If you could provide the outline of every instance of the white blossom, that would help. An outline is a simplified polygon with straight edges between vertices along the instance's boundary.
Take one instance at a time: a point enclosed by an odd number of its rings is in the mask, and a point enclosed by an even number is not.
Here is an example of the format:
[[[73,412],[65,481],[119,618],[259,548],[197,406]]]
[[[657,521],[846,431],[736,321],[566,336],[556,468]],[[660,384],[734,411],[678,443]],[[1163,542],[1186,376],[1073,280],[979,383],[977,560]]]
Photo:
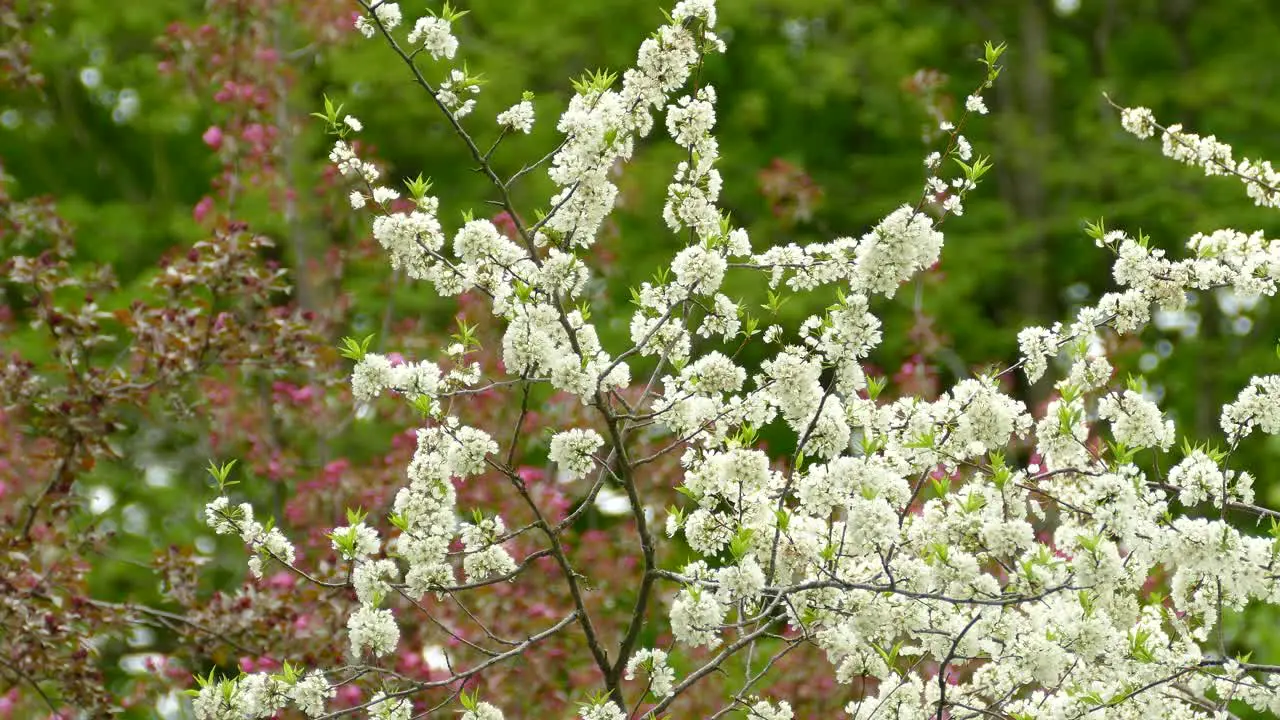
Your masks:
[[[364,523],[360,522],[352,526],[335,528],[330,534],[332,547],[347,560],[362,559],[379,552],[381,544],[376,531]],[[347,539],[350,544],[350,552],[344,549],[341,539]]]
[[[360,603],[376,605],[379,599],[388,595],[391,589],[390,583],[398,579],[399,575],[399,569],[393,560],[386,559],[381,559],[371,562],[361,562],[357,564],[352,572],[352,583]]]
[[[374,7],[375,15],[388,32],[398,26],[402,20],[402,14],[398,3],[390,2],[383,0]]]
[[[596,466],[593,454],[604,442],[603,438],[593,430],[576,428],[558,433],[551,439],[549,459],[558,464],[562,472],[570,479],[580,478],[590,472]]]
[[[785,701],[778,702],[776,705],[764,700],[760,700],[750,707],[749,717],[753,720],[791,720],[794,716],[793,712],[789,703]]]
[[[614,702],[604,702],[600,703],[584,704],[579,711],[579,717],[583,720],[626,720],[626,715]]]
[[[312,671],[297,682],[289,691],[289,696],[299,710],[303,711],[308,717],[314,718],[323,715],[326,710],[326,703],[336,696],[337,690],[330,685],[322,672]]]
[[[670,615],[672,633],[677,641],[695,647],[704,646],[712,649],[722,642],[717,632],[727,610],[714,594],[687,587],[677,594]]]
[[[457,38],[453,36],[451,25],[447,20],[439,17],[428,16],[417,19],[407,39],[411,45],[422,44],[423,48],[436,60],[454,58],[459,45]]]
[[[350,617],[347,624],[353,658],[361,658],[366,651],[377,657],[384,656],[394,650],[399,640],[399,629],[390,610],[385,608],[380,609],[369,604],[362,604]]]
[[[1174,442],[1174,429],[1172,420],[1165,420],[1157,405],[1142,395],[1132,390],[1125,390],[1122,394],[1105,396],[1099,400],[1098,413],[1104,419],[1110,420],[1112,424],[1112,432],[1117,441],[1131,448],[1146,448],[1157,447],[1167,450]]]
[[[1133,107],[1122,110],[1122,125],[1124,129],[1142,139],[1151,137],[1155,131],[1155,123],[1153,114],[1148,108],[1142,107]]]
[[[1047,329],[1039,327],[1028,327],[1019,332],[1018,337],[1019,348],[1024,359],[1024,371],[1029,381],[1034,382],[1042,377],[1048,366],[1047,361],[1057,353],[1058,347],[1056,335]]]
[[[672,694],[674,683],[674,670],[667,665],[667,652],[657,649],[642,649],[635,652],[628,660],[625,670],[625,678],[629,680],[635,679],[637,670],[642,670],[648,675],[648,689],[656,698],[665,698]]]
[[[865,292],[893,297],[899,285],[907,281],[914,273],[932,266],[938,259],[943,241],[942,235],[934,229],[929,218],[905,204],[882,220],[873,230],[862,237],[855,252],[856,281]]]
[[[466,710],[462,715],[462,720],[504,720],[504,715],[500,709],[490,703],[483,701],[478,701],[473,709]]]
[[[1252,378],[1249,385],[1242,391],[1234,402],[1223,407],[1221,415],[1220,425],[1232,443],[1248,435],[1255,429],[1271,435],[1280,434],[1280,374]]]
[[[496,121],[499,125],[528,134],[532,131],[535,118],[534,106],[531,101],[525,100],[496,115]]]
[[[413,712],[413,703],[408,697],[389,697],[381,691],[374,694],[369,703],[369,712],[372,720],[409,720]]]

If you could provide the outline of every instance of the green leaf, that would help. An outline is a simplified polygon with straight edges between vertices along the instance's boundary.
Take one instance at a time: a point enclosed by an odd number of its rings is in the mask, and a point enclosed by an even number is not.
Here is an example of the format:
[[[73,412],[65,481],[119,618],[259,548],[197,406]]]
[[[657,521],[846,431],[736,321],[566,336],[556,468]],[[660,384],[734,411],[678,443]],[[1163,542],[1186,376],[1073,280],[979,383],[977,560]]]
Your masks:
[[[220,465],[210,460],[206,471],[211,475],[221,494],[228,487],[239,484],[239,481],[232,481],[227,479],[237,462],[236,458]]]
[[[1103,218],[1099,218],[1096,222],[1085,221],[1085,232],[1087,236],[1096,241],[1101,242],[1106,233],[1105,222]]]
[[[789,526],[790,516],[785,509],[778,509],[775,514],[778,528],[783,532],[786,532]]]
[[[888,385],[888,377],[882,377],[868,376],[866,380],[867,382],[867,393],[870,400],[876,401]]]
[[[364,358],[375,335],[371,334],[358,341],[350,337],[344,337],[339,347],[339,353],[342,357],[359,362]]]
[[[604,69],[598,69],[587,73],[576,80],[572,80],[571,84],[575,92],[580,95],[588,95],[594,93],[601,93],[610,88],[617,79],[617,74]]]
[[[739,561],[744,557],[750,546],[754,531],[748,528],[740,528],[730,543],[730,553],[735,560]]]
[[[404,514],[393,512],[388,515],[388,520],[392,526],[400,530],[405,533],[409,533],[408,526],[408,521]]]
[[[411,179],[407,178],[403,181],[411,197],[416,201],[421,201],[425,198],[427,193],[432,188],[432,183],[430,179],[424,179],[420,172],[416,177]]]

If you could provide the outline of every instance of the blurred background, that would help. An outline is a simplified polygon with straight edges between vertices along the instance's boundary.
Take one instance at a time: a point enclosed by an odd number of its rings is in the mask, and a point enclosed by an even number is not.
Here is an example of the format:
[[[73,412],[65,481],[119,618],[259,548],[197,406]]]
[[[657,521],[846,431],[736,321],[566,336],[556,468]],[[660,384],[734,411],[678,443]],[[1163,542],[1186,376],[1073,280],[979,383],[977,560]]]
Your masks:
[[[937,116],[952,116],[981,79],[982,42],[1007,43],[1004,72],[965,134],[996,167],[958,216],[946,220],[943,261],[914,287],[875,309],[885,320],[887,340],[872,360],[898,391],[931,394],[979,368],[1015,361],[1017,328],[1063,320],[1110,288],[1110,256],[1082,233],[1086,220],[1148,236],[1176,257],[1191,234],[1228,227],[1275,236],[1278,216],[1255,208],[1238,185],[1161,159],[1158,141],[1141,143],[1123,131],[1108,101],[1152,107],[1158,119],[1233,143],[1239,156],[1280,158],[1280,6],[1254,0],[720,0],[718,28],[729,51],[708,61],[703,79],[717,88],[724,207],[750,232],[754,248],[862,234],[893,208],[918,199]],[[48,196],[72,230],[71,272],[109,266],[118,288],[97,301],[110,311],[150,297],[166,262],[233,222],[274,240],[267,259],[290,273],[294,294],[274,300],[307,311],[318,347],[377,331],[387,351],[438,348],[454,330],[455,304],[393,276],[326,163],[330,140],[314,117],[327,95],[364,123],[359,146],[383,163],[388,177],[430,176],[447,229],[488,196],[487,181],[472,170],[464,149],[385,47],[350,32],[354,4],[329,0],[136,0],[132,2],[0,0],[0,154],[9,209]],[[234,543],[214,543],[197,516],[209,492],[201,470],[211,455],[240,456],[268,483],[244,490],[284,517],[302,488],[331,479],[350,496],[375,475],[389,488],[398,481],[389,440],[411,421],[392,413],[319,427],[309,393],[328,396],[339,417],[340,365],[322,351],[313,368],[224,381],[258,399],[231,413],[207,385],[185,396],[188,414],[134,407],[111,437],[113,451],[76,476],[74,521],[114,533],[84,579],[88,594],[103,601],[169,601],[154,572],[156,554],[183,547],[207,567],[204,592],[235,589],[243,575],[243,550]],[[483,148],[497,135],[493,117],[531,89],[539,115],[533,134],[505,140],[493,162],[507,175],[556,146],[555,119],[567,100],[568,81],[590,68],[627,68],[643,38],[663,21],[657,5],[643,0],[470,0],[456,30],[467,67],[487,80],[469,124]],[[1202,293],[1185,313],[1161,315],[1142,337],[1115,349],[1118,372],[1144,376],[1183,433],[1216,438],[1218,409],[1255,374],[1275,371],[1279,316],[1265,300]],[[626,340],[629,293],[683,245],[662,224],[659,207],[679,150],[655,133],[622,171],[619,207],[595,252],[600,274],[594,312],[615,348]],[[0,350],[41,366],[56,357],[46,329],[31,326],[31,300],[9,282],[0,286]],[[160,629],[99,645],[105,682],[125,695],[147,658],[173,641]],[[1259,439],[1238,452],[1236,466],[1257,468],[1259,501],[1280,505],[1279,447]],[[1229,626],[1232,645],[1270,648],[1280,661],[1276,618],[1253,613]],[[0,507],[15,517],[33,483],[16,454],[0,464]],[[531,215],[552,193],[539,171],[516,188],[516,205]],[[1014,390],[1037,409],[1050,397],[1048,382]],[[3,255],[39,254],[11,233],[0,237]],[[0,673],[0,687],[17,707],[16,682]],[[324,453],[297,451],[322,433]],[[424,3],[401,2],[409,19],[423,13]],[[794,303],[782,311],[794,321],[809,309]],[[761,288],[735,289],[764,302]]]

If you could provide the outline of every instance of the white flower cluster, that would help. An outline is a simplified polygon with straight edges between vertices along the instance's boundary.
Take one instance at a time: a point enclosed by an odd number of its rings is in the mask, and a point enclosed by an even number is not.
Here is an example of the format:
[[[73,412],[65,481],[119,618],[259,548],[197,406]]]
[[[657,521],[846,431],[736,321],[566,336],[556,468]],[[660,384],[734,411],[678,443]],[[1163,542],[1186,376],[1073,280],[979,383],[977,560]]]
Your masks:
[[[560,432],[552,437],[548,458],[557,464],[567,479],[575,479],[583,477],[595,468],[595,460],[593,454],[605,441],[595,430],[576,428]]]
[[[1184,506],[1192,507],[1204,502],[1210,502],[1219,508],[1225,503],[1235,503],[1252,504],[1254,500],[1251,475],[1246,472],[1224,472],[1217,461],[1202,450],[1196,449],[1169,471],[1166,482],[1179,489],[1179,500]]]
[[[352,573],[352,583],[360,603],[365,604],[377,605],[391,590],[391,583],[399,578],[399,569],[393,560],[385,559],[357,563]]]
[[[683,491],[697,505],[668,516],[668,534],[683,531],[691,549],[708,558],[732,555],[732,564],[714,572],[694,562],[671,608],[671,630],[678,644],[716,647],[735,622],[727,617],[739,596],[759,603],[767,584],[781,588],[792,624],[803,626],[827,653],[842,683],[861,676],[880,680],[879,690],[845,708],[854,717],[934,717],[943,703],[986,708],[995,700],[1012,716],[1067,718],[1106,705],[1109,698],[1126,698],[1126,713],[1168,715],[1168,699],[1157,694],[1128,696],[1134,687],[1162,683],[1172,669],[1205,667],[1201,645],[1218,619],[1216,581],[1226,607],[1237,608],[1252,599],[1280,599],[1280,585],[1266,569],[1277,551],[1223,522],[1179,518],[1167,525],[1170,492],[1185,506],[1253,503],[1252,476],[1224,468],[1204,452],[1194,450],[1159,483],[1134,464],[1108,465],[1091,442],[1093,416],[1110,423],[1112,436],[1128,451],[1172,448],[1176,432],[1155,403],[1133,389],[1107,392],[1113,373],[1097,328],[1134,332],[1149,321],[1152,307],[1181,307],[1187,290],[1226,287],[1241,293],[1273,295],[1279,271],[1276,242],[1228,230],[1192,238],[1190,259],[1176,261],[1123,233],[1107,232],[1105,244],[1117,249],[1115,277],[1122,289],[1081,310],[1073,324],[1023,330],[1018,337],[1027,376],[1034,381],[1048,372],[1050,360],[1065,350],[1070,367],[1044,417],[1036,421],[991,380],[964,380],[933,403],[907,398],[880,406],[855,394],[867,384],[859,369],[840,372],[840,357],[863,357],[880,342],[879,324],[867,309],[866,294],[887,294],[938,257],[942,237],[905,206],[867,237],[808,248],[776,248],[754,258],[761,268],[797,291],[844,280],[862,292],[800,325],[804,346],[785,348],[764,363],[753,396],[766,399],[763,423],[775,413],[790,426],[807,456],[828,460],[780,476],[737,444],[742,420],[715,428],[712,417],[742,418],[728,393],[743,392],[741,375],[722,357],[715,358],[713,381],[701,387],[698,360],[668,379],[659,413],[668,426],[707,447],[686,452]],[[1280,431],[1280,380],[1258,377],[1223,414],[1222,425],[1234,441],[1254,430]],[[942,693],[927,678],[887,663],[873,648],[891,648],[905,636],[913,656],[983,658],[970,679]],[[1179,619],[1134,600],[1154,567],[1168,568]],[[924,472],[954,473],[963,462],[980,467],[958,490],[945,481],[915,516],[910,510]],[[1032,434],[1044,466],[1023,471],[1005,466],[1002,453],[1012,438]],[[1275,687],[1240,673],[1241,691],[1257,708],[1280,702]],[[1063,513],[1050,540],[1038,540],[1034,523],[1046,522],[1045,498]],[[863,456],[850,455],[852,438],[863,437]],[[1011,570],[1000,578],[983,569],[998,565]],[[823,380],[824,367],[838,370],[830,383]]]
[[[352,375],[352,394],[357,401],[370,402],[385,391],[391,389],[410,396],[423,395],[434,399],[441,391],[441,374],[438,366],[427,361],[410,364],[404,363],[393,365],[390,359],[377,353],[366,353],[355,365]]]
[[[351,146],[343,140],[337,140],[329,155],[330,160],[344,177],[358,177],[367,184],[371,184],[377,181],[381,174],[380,170],[373,163],[360,160]]]
[[[421,43],[423,48],[435,59],[454,59],[459,45],[457,38],[453,36],[451,23],[443,18],[431,16],[426,16],[418,19],[408,37],[408,43],[415,45]]]
[[[715,594],[701,589],[695,586],[687,586],[678,593],[670,611],[671,628],[673,636],[678,643],[699,647],[716,648],[722,641],[718,634],[729,608]]]
[[[1250,383],[1239,395],[1235,401],[1223,407],[1221,415],[1220,423],[1230,442],[1235,443],[1257,429],[1270,435],[1280,434],[1280,374],[1253,378]]]
[[[1232,147],[1213,136],[1204,137],[1183,131],[1181,124],[1173,124],[1164,129],[1161,136],[1163,155],[1180,162],[1201,168],[1206,175],[1235,175],[1246,187],[1247,194],[1259,206],[1280,208],[1280,170],[1276,170],[1269,161],[1258,161],[1246,158],[1234,161]],[[1127,131],[1142,139],[1151,137],[1159,127],[1151,111],[1142,107],[1122,109],[1122,125]]]
[[[714,166],[719,157],[718,143],[710,133],[715,122],[716,93],[711,85],[700,89],[695,97],[685,96],[667,108],[667,128],[675,142],[688,150],[690,160],[680,162],[668,187],[666,204],[663,211],[664,220],[674,233],[686,227],[691,228],[696,236],[705,242],[715,238],[721,230],[721,215],[716,205],[722,186],[722,179],[719,172]]]
[[[296,682],[290,692],[290,697],[299,709],[310,717],[317,717],[324,714],[326,702],[337,696],[337,690],[330,685],[323,673],[315,670]]]
[[[500,539],[506,530],[505,525],[499,516],[484,519],[477,524],[464,524],[460,530],[465,552],[464,570],[468,582],[472,583],[484,580],[494,576],[505,576],[515,571],[517,567],[510,555],[500,544]]]
[[[193,709],[197,720],[241,720],[273,717],[291,702],[308,717],[315,718],[324,714],[326,701],[336,696],[336,691],[319,671],[313,671],[302,678],[294,674],[273,675],[265,673],[246,674],[236,679],[205,681],[193,700]]]
[[[206,505],[205,510],[206,523],[217,534],[238,534],[254,554],[248,561],[248,566],[254,577],[261,578],[264,560],[273,559],[291,566],[295,560],[295,548],[277,527],[266,528],[254,519],[253,507],[247,502],[233,508],[227,496],[220,496]]]
[[[965,103],[965,107],[967,111],[983,115],[988,114],[988,109],[983,99],[980,95],[974,94],[967,97]]]
[[[669,93],[683,86],[700,57],[703,42],[721,48],[710,30],[715,21],[714,11],[702,6],[708,4],[681,2],[672,12],[672,24],[664,25],[641,45],[636,67],[625,71],[621,91],[592,87],[572,98],[556,128],[567,137],[552,159],[550,178],[562,189],[550,200],[554,211],[546,223],[546,229],[565,238],[565,242],[578,247],[591,246],[604,217],[612,210],[618,189],[607,177],[616,162],[630,159],[636,137],[646,137],[652,127],[651,109],[664,105]],[[700,24],[706,34],[700,38],[693,31]]]
[[[413,713],[413,706],[412,701],[403,696],[388,697],[386,693],[380,691],[371,698],[369,704],[370,720],[409,720]]]
[[[1071,326],[1056,325],[1051,329],[1027,328],[1018,335],[1028,379],[1033,381],[1043,374],[1048,358],[1065,347],[1073,364],[1067,384],[1077,391],[1092,391],[1109,380],[1112,370],[1096,342],[1096,328],[1107,325],[1120,334],[1132,334],[1145,327],[1152,317],[1152,307],[1166,311],[1183,310],[1188,291],[1225,288],[1240,296],[1274,296],[1280,279],[1280,244],[1267,239],[1259,232],[1247,234],[1231,229],[1223,229],[1207,234],[1196,234],[1187,241],[1190,257],[1176,261],[1167,259],[1164,250],[1150,248],[1146,238],[1135,239],[1117,230],[1106,233],[1106,244],[1115,248],[1118,257],[1112,273],[1123,290],[1104,294],[1096,305],[1082,308]]]
[[[1173,421],[1164,419],[1158,406],[1146,397],[1132,390],[1126,390],[1120,395],[1106,395],[1099,400],[1098,411],[1100,417],[1111,421],[1113,435],[1118,442],[1133,448],[1146,448],[1159,447],[1167,451],[1175,439]]]
[[[194,700],[193,707],[198,720],[240,720],[244,718],[265,718],[273,716],[278,710],[286,705],[288,700],[287,687],[267,674],[257,673],[234,680],[220,681],[203,686]]]
[[[456,119],[460,120],[471,113],[477,102],[475,98],[465,96],[480,94],[480,85],[473,78],[469,78],[464,71],[455,68],[451,70],[445,80],[440,83],[436,90],[436,97],[443,107],[452,113]]]
[[[626,720],[627,716],[615,702],[602,702],[582,705],[578,715],[583,720]]]
[[[1028,327],[1018,332],[1018,340],[1020,351],[1024,359],[1024,371],[1029,381],[1034,382],[1043,376],[1048,367],[1048,360],[1056,356],[1060,349],[1053,333],[1042,327]]]
[[[648,689],[656,698],[665,698],[672,694],[674,683],[674,670],[667,665],[667,652],[657,649],[643,649],[634,653],[628,661],[625,670],[625,679],[634,680],[637,670],[644,670],[648,676]]]
[[[785,701],[781,701],[775,705],[765,700],[759,700],[750,707],[748,717],[754,720],[792,720],[794,713],[789,703]]]
[[[459,266],[465,269],[468,284],[481,288],[492,297],[495,313],[507,313],[516,299],[514,286],[516,282],[531,284],[538,273],[537,265],[528,257],[527,251],[501,233],[493,223],[487,220],[473,220],[465,224],[455,235],[453,242],[454,255],[460,260]]]
[[[580,396],[586,403],[602,384],[605,389],[625,387],[630,381],[630,369],[627,364],[613,361],[610,355],[603,350],[594,326],[586,322],[579,309],[563,313],[554,305],[544,303],[516,304],[511,310],[508,327],[503,339],[503,362],[510,373],[547,376],[553,387]]]
[[[459,424],[455,418],[447,418],[442,425],[419,430],[417,449],[408,471],[410,485],[397,493],[394,503],[394,511],[402,521],[405,531],[398,541],[398,552],[408,565],[405,581],[411,594],[417,596],[431,590],[452,585],[455,581],[454,570],[448,562],[449,546],[457,535],[456,500],[453,479],[470,477],[485,471],[485,456],[498,452],[498,446],[486,432]]]
[[[910,205],[903,205],[891,213],[860,239],[844,237],[829,243],[815,243],[803,248],[796,245],[776,246],[754,257],[754,262],[771,270],[771,286],[777,287],[788,272],[787,286],[794,290],[809,290],[828,284],[844,283],[860,294],[881,294],[893,298],[899,285],[938,261],[943,242],[943,235],[935,229],[931,219]]]
[[[932,221],[907,204],[885,217],[870,233],[863,236],[855,251],[855,286],[869,293],[881,293],[893,298],[899,285],[905,282],[918,271],[925,269],[938,261],[943,241],[942,234],[932,228]]]
[[[504,714],[499,708],[487,702],[478,701],[473,709],[469,709],[463,713],[462,720],[504,720]]]
[[[367,38],[371,38],[377,33],[379,23],[385,31],[389,32],[399,26],[403,18],[399,4],[382,0],[375,0],[373,7],[374,14],[372,18],[368,16],[359,16],[355,21],[354,27]]]
[[[399,640],[400,633],[391,610],[386,608],[378,608],[370,604],[363,604],[349,617],[347,625],[349,636],[352,658],[359,660],[367,651],[376,657],[382,657],[393,651]]]
[[[531,133],[535,118],[534,106],[530,100],[524,100],[497,115],[496,121],[499,125],[527,134]]]
[[[434,198],[430,198],[427,203],[412,211],[387,214],[376,217],[373,224],[373,236],[389,254],[393,268],[402,269],[409,278],[436,280],[443,271],[432,261],[444,243],[441,226],[436,216],[436,204]]]
[[[351,526],[335,528],[330,534],[332,547],[344,560],[362,560],[379,552],[381,545],[377,532],[363,522]]]
[[[1121,125],[1124,129],[1141,139],[1145,139],[1154,135],[1156,128],[1154,115],[1148,108],[1142,107],[1135,107],[1122,109]]]

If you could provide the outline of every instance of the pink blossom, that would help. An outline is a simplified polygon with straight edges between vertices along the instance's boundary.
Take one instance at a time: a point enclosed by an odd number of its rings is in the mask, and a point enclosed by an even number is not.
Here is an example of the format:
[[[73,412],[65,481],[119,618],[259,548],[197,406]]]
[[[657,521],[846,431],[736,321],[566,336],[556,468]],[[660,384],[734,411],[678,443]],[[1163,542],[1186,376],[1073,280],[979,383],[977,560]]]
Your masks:
[[[499,213],[492,218],[492,222],[498,230],[509,238],[513,239],[517,238],[518,234],[516,224],[510,213],[504,211]]]
[[[354,684],[348,684],[339,688],[337,698],[340,702],[348,706],[360,703],[362,695],[360,687]]]
[[[296,579],[294,575],[286,571],[281,571],[272,575],[268,580],[268,586],[277,589],[285,589],[290,588],[296,585]]]
[[[339,458],[328,463],[324,466],[322,471],[327,481],[331,482],[335,482],[340,479],[341,475],[350,469],[351,463],[347,458]]]
[[[196,204],[193,210],[193,217],[196,222],[203,222],[206,217],[211,213],[214,207],[213,199],[209,196],[205,196]]]
[[[265,140],[266,133],[264,126],[259,123],[250,123],[242,132],[243,139],[256,145],[260,145]]]
[[[223,138],[223,132],[221,128],[217,126],[210,126],[202,135],[202,139],[211,149],[218,150],[222,146]]]

